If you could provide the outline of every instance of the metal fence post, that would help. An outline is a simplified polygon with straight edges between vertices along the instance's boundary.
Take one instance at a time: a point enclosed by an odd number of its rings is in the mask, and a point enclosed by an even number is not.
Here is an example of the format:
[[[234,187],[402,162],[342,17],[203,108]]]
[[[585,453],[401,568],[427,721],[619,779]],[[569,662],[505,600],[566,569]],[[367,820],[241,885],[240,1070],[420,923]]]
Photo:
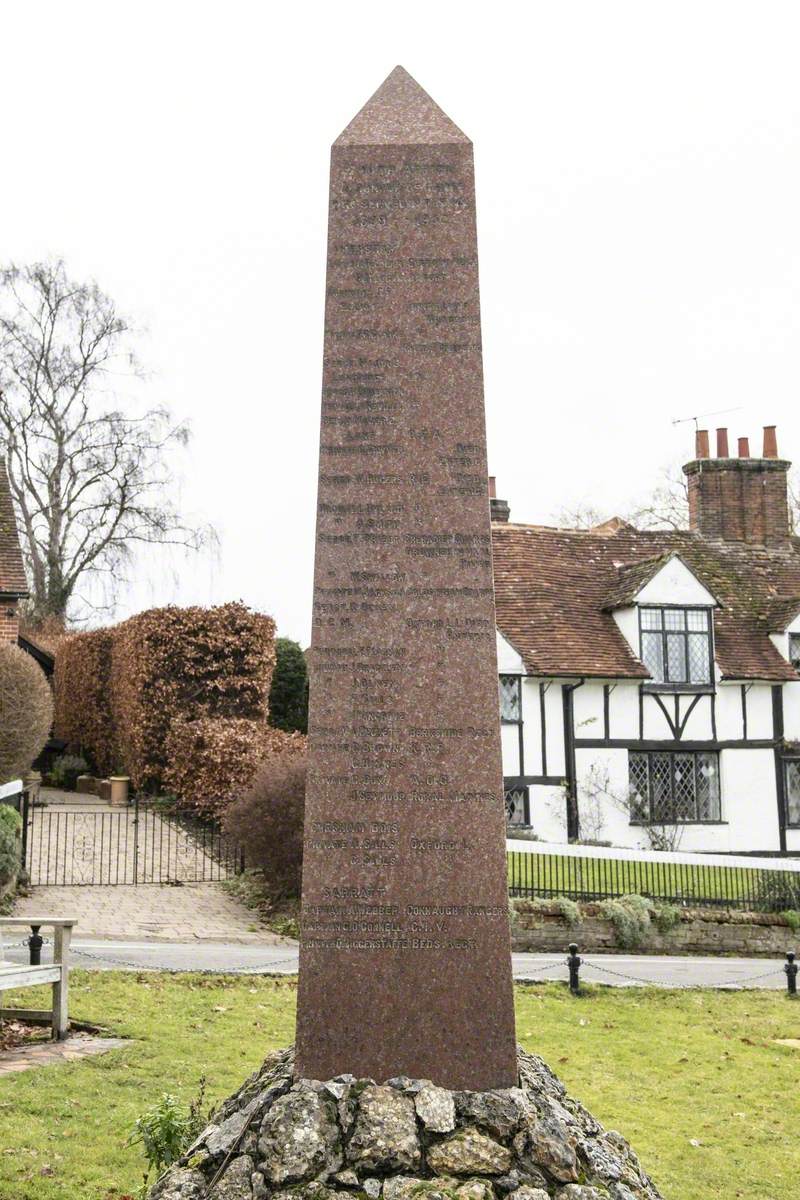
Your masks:
[[[43,939],[38,932],[42,926],[31,924],[31,934],[27,941],[29,952],[29,965],[34,966],[41,965],[41,951],[43,944]]]
[[[787,989],[790,996],[797,996],[797,976],[799,967],[795,960],[795,952],[791,951],[786,954],[787,961],[783,968],[787,978]]]
[[[20,814],[22,819],[21,844],[20,850],[21,854],[21,861],[20,865],[23,872],[27,874],[28,868],[27,858],[30,811],[30,795],[26,788],[22,793]]]
[[[569,946],[569,955],[567,960],[567,964],[569,969],[569,987],[571,992],[576,995],[580,993],[580,988],[579,971],[582,961],[578,954],[578,945],[572,942]]]
[[[139,796],[137,791],[134,796],[133,841],[133,885],[138,884],[138,868],[139,846]]]

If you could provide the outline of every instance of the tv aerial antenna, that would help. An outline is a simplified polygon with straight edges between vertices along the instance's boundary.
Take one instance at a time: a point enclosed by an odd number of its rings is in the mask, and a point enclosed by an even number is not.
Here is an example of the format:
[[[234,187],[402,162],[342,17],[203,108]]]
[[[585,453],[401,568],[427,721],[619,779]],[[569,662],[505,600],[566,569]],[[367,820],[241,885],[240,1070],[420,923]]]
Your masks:
[[[694,421],[696,431],[699,429],[699,420],[707,417],[727,414],[742,411],[744,406],[738,406],[736,407],[728,408],[721,410],[715,410],[683,418],[673,419],[671,423],[673,426]]]

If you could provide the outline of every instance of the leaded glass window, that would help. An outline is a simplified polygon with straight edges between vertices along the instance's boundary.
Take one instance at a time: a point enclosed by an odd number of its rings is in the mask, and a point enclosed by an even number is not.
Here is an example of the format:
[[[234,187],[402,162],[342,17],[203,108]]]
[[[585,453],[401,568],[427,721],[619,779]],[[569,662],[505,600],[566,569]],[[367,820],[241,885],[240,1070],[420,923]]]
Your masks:
[[[691,823],[721,820],[719,772],[719,756],[717,752],[683,752],[660,751],[656,752],[631,752],[629,756],[629,802],[632,821],[660,823]],[[800,777],[798,777],[798,823],[800,823]]]
[[[791,826],[800,826],[800,759],[785,760],[784,766],[785,772],[786,796],[787,824]]]
[[[789,634],[789,657],[790,661],[794,667],[800,670],[800,634]]]
[[[518,826],[526,826],[530,825],[529,812],[529,797],[528,788],[523,785],[506,789],[505,794],[506,822],[509,827]]]
[[[644,607],[640,609],[641,641],[641,659],[649,671],[654,683],[665,684],[701,686],[710,684],[712,668],[711,613],[706,609]]]
[[[521,677],[512,675],[500,675],[499,680],[499,688],[501,719],[504,723],[519,723],[521,719]]]

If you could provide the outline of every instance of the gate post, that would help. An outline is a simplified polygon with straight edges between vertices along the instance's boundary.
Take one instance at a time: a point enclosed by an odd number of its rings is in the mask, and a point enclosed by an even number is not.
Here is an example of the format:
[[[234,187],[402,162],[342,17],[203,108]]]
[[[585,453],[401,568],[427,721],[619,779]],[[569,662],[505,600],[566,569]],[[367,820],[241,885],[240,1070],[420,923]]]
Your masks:
[[[133,858],[133,883],[138,885],[138,861],[139,839],[139,797],[137,792],[134,797],[134,805],[133,828],[134,835]]]
[[[29,835],[28,827],[30,816],[30,798],[28,789],[27,788],[22,791],[21,810],[22,823],[21,840],[21,867],[23,872],[27,873],[27,855]]]

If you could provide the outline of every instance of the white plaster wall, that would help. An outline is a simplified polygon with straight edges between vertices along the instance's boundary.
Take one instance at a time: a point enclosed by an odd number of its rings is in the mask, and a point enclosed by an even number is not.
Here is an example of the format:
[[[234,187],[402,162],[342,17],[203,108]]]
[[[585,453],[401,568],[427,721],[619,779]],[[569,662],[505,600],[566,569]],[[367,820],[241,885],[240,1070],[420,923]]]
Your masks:
[[[686,719],[683,734],[683,739],[691,741],[711,740],[713,736],[712,707],[712,697],[708,695],[701,695],[696,705],[692,709],[693,695],[680,696],[679,711],[680,720]]]
[[[722,815],[727,824],[728,838],[726,849],[748,851],[763,849],[778,849],[779,843],[774,755],[771,749],[736,749],[722,751],[721,757]],[[687,849],[695,848],[690,839],[682,845]],[[694,827],[693,836],[697,837],[704,827]]]
[[[788,661],[789,655],[789,641],[788,632],[784,633],[771,633],[769,636],[771,641],[782,657]]]
[[[789,683],[783,686],[784,706],[784,725],[786,738],[791,741],[800,741],[800,680],[795,683]]]
[[[639,684],[630,682],[625,682],[612,685],[609,700],[609,716],[610,736],[614,739],[622,739],[639,738]]]
[[[503,772],[504,776],[515,776],[520,774],[519,755],[519,747],[518,726],[509,724],[501,724],[501,741]]]
[[[576,763],[581,836],[587,839],[610,842],[615,846],[637,846],[636,831],[630,825],[625,802],[628,790],[628,753],[625,749],[595,748],[591,749],[576,749]]]
[[[604,734],[604,706],[603,683],[591,680],[578,687],[573,693],[574,729],[576,738],[602,738]]]
[[[565,773],[565,752],[563,732],[563,708],[562,689],[561,685],[553,683],[548,689],[545,697],[546,715],[547,761],[547,775],[562,777]]]
[[[787,829],[787,850],[800,853],[800,829]]]
[[[498,667],[498,674],[504,674],[525,675],[525,669],[521,657],[505,638],[496,630],[496,640]]]
[[[677,557],[673,557],[661,569],[642,589],[636,597],[638,604],[663,604],[703,606],[716,606],[715,599],[681,560]]]
[[[539,693],[539,678],[523,678],[522,683],[522,705],[525,773],[529,775],[542,775],[541,734],[541,727]]]
[[[748,739],[769,739],[773,737],[772,691],[770,684],[756,683],[748,690],[747,697]]]
[[[723,740],[738,740],[742,738],[743,732],[740,685],[719,683],[717,687],[716,716],[718,739]],[[752,691],[748,699],[748,709],[749,711]]]
[[[564,788],[540,785],[530,787],[530,809],[532,829],[541,840],[561,843],[567,841],[566,810]]]
[[[638,659],[640,652],[638,609],[634,606],[613,610],[612,615],[621,632]]]
[[[674,736],[662,709],[654,695],[645,693],[643,700],[643,734],[644,740],[672,740]],[[670,715],[674,717],[674,700],[671,694],[661,696],[662,701]]]

